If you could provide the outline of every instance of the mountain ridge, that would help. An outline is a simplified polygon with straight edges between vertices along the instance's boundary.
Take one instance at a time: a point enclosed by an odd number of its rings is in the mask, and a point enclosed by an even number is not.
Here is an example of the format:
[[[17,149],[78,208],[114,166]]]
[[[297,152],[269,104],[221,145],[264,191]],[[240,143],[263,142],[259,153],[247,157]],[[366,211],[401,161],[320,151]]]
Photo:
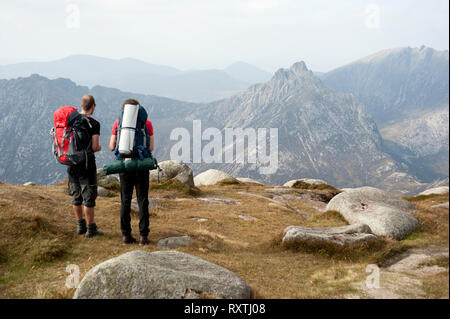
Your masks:
[[[248,87],[253,82],[246,82],[250,80],[258,82],[261,77],[267,76],[265,72],[255,67],[245,63],[245,68],[237,66],[230,70],[231,65],[225,69],[214,69],[183,71],[169,66],[154,64],[133,58],[114,59],[88,55],[78,54],[51,61],[39,62],[26,62],[0,66],[0,77],[9,79],[39,74],[51,79],[62,78],[69,78],[77,83],[91,87],[98,85],[144,94],[158,95],[180,100],[196,102],[207,102],[229,96]]]

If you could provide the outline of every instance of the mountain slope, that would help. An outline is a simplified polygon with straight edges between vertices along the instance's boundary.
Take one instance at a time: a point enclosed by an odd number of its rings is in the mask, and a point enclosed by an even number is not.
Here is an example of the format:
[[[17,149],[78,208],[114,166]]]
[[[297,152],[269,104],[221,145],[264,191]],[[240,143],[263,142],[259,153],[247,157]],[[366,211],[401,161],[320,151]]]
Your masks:
[[[423,46],[419,48],[400,48],[382,51],[331,71],[322,76],[324,83],[329,87],[342,92],[355,94],[364,104],[377,123],[381,127],[403,119],[413,112],[441,108],[449,105],[449,51],[439,51]]]
[[[278,128],[279,168],[274,175],[259,175],[256,165],[224,164],[219,166],[235,176],[247,176],[267,182],[282,183],[290,179],[304,177],[322,178],[338,186],[363,185],[385,185],[392,177],[398,182],[415,183],[413,178],[405,174],[399,179],[401,169],[391,157],[381,151],[382,139],[374,122],[357,99],[350,95],[339,93],[327,88],[306,66],[303,62],[295,63],[290,69],[279,69],[269,82],[252,86],[246,91],[227,99],[210,104],[208,108],[215,111],[202,117],[218,127],[267,128]],[[208,114],[202,110],[199,114]]]
[[[343,92],[355,94],[363,103],[380,128],[384,141],[384,150],[408,167],[408,171],[427,182],[448,177],[449,153],[449,133],[448,111],[449,103],[449,52],[436,50],[423,46],[419,48],[401,48],[385,50],[336,69],[321,76],[325,84],[329,87]]]
[[[398,154],[400,160],[410,167],[410,171],[425,181],[430,182],[437,179],[448,178],[449,150],[449,109],[447,107],[442,109],[430,111],[418,114],[417,118],[407,119],[383,128],[381,134],[385,140],[384,144],[388,146],[387,153],[394,152]]]

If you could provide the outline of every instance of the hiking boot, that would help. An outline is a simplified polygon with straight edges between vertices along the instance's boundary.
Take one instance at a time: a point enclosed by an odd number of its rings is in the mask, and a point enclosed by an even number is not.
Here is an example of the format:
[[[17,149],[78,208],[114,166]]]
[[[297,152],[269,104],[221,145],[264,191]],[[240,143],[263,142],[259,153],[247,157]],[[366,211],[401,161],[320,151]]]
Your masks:
[[[78,235],[82,235],[86,233],[87,231],[86,219],[82,219],[77,221],[77,233]]]
[[[136,243],[137,239],[130,235],[123,235],[123,244],[131,244]]]
[[[85,235],[86,238],[91,238],[95,236],[99,236],[104,235],[104,233],[100,231],[98,231],[97,226],[94,222],[93,224],[88,224],[87,227],[87,231]]]
[[[142,246],[147,245],[151,242],[148,240],[148,236],[140,236],[139,245]]]

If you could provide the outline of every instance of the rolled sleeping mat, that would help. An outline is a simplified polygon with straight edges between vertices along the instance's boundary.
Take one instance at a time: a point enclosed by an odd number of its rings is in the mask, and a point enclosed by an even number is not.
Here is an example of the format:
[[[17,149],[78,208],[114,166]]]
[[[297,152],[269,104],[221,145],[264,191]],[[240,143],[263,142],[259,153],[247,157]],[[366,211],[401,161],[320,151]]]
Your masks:
[[[124,156],[128,156],[132,154],[134,143],[136,126],[139,109],[139,105],[126,104],[124,107],[121,125],[119,145],[118,149],[120,154]]]
[[[151,157],[152,158],[145,158],[141,160],[139,159],[124,160],[125,170],[128,172],[133,172],[137,170],[140,171],[151,170],[156,169],[157,165],[157,163],[156,159]]]
[[[158,164],[156,158],[151,157],[149,158],[145,158],[141,160],[138,160],[138,170],[151,170],[156,169]]]
[[[123,161],[121,160],[114,160],[114,161],[107,163],[103,165],[103,170],[106,175],[115,174],[121,173],[125,171],[125,166]]]
[[[116,174],[125,172],[134,172],[137,170],[139,171],[152,170],[157,168],[157,160],[152,157],[150,158],[145,158],[142,160],[135,159],[117,160],[104,164],[103,170],[106,175],[112,174]]]

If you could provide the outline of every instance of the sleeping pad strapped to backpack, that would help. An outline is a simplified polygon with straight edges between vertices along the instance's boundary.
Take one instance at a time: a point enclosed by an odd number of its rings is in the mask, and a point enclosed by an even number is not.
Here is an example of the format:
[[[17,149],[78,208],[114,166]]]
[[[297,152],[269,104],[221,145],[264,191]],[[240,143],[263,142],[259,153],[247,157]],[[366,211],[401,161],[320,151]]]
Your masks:
[[[112,162],[107,163],[103,166],[103,170],[106,175],[127,172],[152,170],[158,167],[157,161],[152,155],[149,150],[150,142],[150,138],[146,124],[148,115],[146,111],[142,106],[130,105],[127,104],[123,109],[117,125],[117,135],[116,146],[114,153],[116,156],[116,160]],[[126,123],[124,126],[123,121],[125,117],[125,112],[138,112],[135,114],[135,124]],[[127,152],[120,151],[120,145],[127,144],[126,146]],[[127,139],[127,143],[121,143],[121,139]],[[130,118],[129,114],[126,114],[126,118]]]

